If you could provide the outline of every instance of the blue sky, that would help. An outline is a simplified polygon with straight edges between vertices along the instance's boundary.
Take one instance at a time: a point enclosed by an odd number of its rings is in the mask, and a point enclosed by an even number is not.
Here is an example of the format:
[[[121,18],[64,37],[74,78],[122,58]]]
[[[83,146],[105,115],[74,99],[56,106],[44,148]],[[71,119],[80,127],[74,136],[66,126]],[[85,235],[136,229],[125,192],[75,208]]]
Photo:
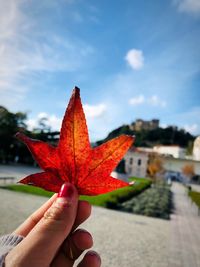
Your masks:
[[[147,1],[131,0],[100,1],[88,0],[36,0],[32,1],[18,0],[0,0],[0,104],[6,107],[13,112],[21,110],[28,113],[28,127],[35,127],[39,118],[46,116],[52,129],[59,129],[62,118],[72,90],[75,85],[81,88],[81,94],[88,123],[90,136],[92,141],[103,138],[113,129],[123,124],[128,124],[138,118],[146,119],[159,118],[161,126],[176,125],[185,129],[196,135],[200,133],[200,0],[151,0]]]

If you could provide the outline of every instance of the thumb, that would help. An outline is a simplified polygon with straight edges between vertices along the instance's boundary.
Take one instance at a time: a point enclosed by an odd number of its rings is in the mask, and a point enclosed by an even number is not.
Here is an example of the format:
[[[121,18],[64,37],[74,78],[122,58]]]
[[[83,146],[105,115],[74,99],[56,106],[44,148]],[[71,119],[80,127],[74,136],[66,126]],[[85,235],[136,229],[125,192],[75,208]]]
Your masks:
[[[29,266],[31,261],[31,266],[49,266],[61,245],[70,232],[73,226],[76,217],[78,202],[78,194],[76,189],[73,185],[69,183],[65,183],[61,188],[57,198],[50,208],[49,208],[40,221],[33,229],[28,235],[19,245],[21,245],[20,252],[22,258],[23,256],[23,264],[25,264],[21,266]],[[27,259],[27,265],[25,263]]]

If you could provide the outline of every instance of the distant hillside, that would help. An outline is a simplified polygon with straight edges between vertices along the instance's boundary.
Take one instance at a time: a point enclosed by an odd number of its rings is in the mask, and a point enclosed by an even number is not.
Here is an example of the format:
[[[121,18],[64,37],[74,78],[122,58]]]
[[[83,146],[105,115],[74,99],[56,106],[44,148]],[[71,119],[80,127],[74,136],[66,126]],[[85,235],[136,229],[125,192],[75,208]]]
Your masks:
[[[193,142],[195,137],[189,133],[182,129],[178,129],[177,127],[171,126],[170,126],[166,128],[159,128],[151,130],[147,130],[135,131],[131,130],[129,125],[124,125],[109,133],[107,137],[105,139],[97,141],[97,145],[99,145],[102,143],[120,135],[121,134],[135,135],[136,137],[135,146],[138,147],[153,147],[153,146],[158,144],[169,145],[178,145],[184,148],[189,148]]]

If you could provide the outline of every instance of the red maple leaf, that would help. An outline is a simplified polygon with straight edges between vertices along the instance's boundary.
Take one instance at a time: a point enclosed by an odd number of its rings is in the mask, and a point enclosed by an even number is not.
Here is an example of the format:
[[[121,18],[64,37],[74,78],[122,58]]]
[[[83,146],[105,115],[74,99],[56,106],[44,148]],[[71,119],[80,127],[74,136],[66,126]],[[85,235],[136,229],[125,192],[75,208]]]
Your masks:
[[[29,175],[20,181],[20,183],[37,186],[49,191],[58,192],[61,186],[64,182],[69,182],[75,185],[79,193],[83,195],[96,195],[105,193],[129,185],[128,183],[117,179],[110,176],[110,174],[117,165],[130,146],[131,146],[134,140],[133,136],[122,135],[107,142],[97,147],[92,148],[89,141],[88,131],[84,113],[81,102],[79,88],[75,87],[74,89],[69,103],[63,120],[60,135],[60,139],[57,147],[52,146],[42,141],[31,139],[22,133],[17,133],[16,136],[26,144],[40,167],[45,171],[43,172]]]

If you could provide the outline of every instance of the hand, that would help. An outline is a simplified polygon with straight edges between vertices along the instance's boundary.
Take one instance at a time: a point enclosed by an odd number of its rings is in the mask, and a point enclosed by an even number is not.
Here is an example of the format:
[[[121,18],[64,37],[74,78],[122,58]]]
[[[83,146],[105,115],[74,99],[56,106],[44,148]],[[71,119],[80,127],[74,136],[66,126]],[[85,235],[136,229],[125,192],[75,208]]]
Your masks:
[[[76,228],[90,216],[91,211],[91,207],[89,203],[85,201],[78,201],[78,194],[76,188],[72,185],[66,182],[62,187],[58,195],[56,194],[40,208],[27,219],[14,233],[25,237],[15,248],[10,251],[5,260],[5,267],[72,267],[76,259],[81,255],[84,250],[91,248],[93,244],[92,237],[89,232],[80,229],[76,230]],[[88,251],[77,267],[98,267],[102,264],[99,255],[93,251]]]

